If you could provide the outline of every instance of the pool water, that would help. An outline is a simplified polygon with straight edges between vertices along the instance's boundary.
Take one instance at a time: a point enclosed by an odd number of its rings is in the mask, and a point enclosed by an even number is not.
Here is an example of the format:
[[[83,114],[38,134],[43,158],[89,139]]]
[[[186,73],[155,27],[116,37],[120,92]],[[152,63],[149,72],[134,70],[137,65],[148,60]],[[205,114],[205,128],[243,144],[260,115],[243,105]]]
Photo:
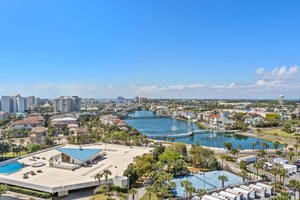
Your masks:
[[[21,163],[18,162],[14,162],[7,165],[1,166],[0,167],[0,174],[11,174],[20,170],[23,166]]]
[[[190,175],[178,177],[173,179],[172,181],[176,183],[176,188],[174,192],[175,196],[178,197],[184,197],[184,189],[181,185],[181,181],[186,180],[190,181],[195,188],[198,189],[203,189],[208,190],[220,188],[222,187],[222,182],[218,178],[218,176],[223,175],[225,175],[227,178],[229,180],[224,182],[224,186],[231,186],[241,184],[243,183],[243,178],[226,171],[220,170],[218,171],[205,172],[199,173],[195,173]]]

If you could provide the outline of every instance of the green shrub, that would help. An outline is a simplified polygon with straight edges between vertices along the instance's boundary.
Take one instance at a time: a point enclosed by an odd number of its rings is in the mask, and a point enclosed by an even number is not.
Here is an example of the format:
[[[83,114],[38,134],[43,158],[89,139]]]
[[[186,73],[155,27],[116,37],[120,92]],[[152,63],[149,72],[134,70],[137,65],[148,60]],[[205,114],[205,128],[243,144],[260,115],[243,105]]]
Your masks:
[[[105,184],[103,185],[98,186],[94,191],[94,194],[101,194],[109,192],[109,186]]]
[[[112,192],[113,191],[124,193],[127,193],[127,189],[129,188],[126,187],[122,187],[114,185],[112,185],[111,188]]]
[[[224,156],[223,158],[227,161],[235,162],[236,159],[232,156]]]
[[[10,191],[23,194],[31,196],[43,198],[48,199],[49,199],[53,196],[49,193],[43,192],[29,189],[15,186],[7,186],[7,189]]]

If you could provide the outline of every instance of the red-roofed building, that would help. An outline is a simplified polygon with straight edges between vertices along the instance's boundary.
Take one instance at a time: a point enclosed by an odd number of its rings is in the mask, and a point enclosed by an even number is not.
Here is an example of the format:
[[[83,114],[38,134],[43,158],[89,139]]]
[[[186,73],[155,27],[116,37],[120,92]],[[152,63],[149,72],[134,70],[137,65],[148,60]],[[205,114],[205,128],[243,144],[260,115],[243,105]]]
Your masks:
[[[13,125],[14,129],[19,129],[23,128],[29,130],[30,130],[35,127],[42,126],[44,126],[45,122],[45,120],[43,118],[39,117],[29,117],[27,118],[26,118],[22,120],[18,120],[14,122],[13,121]]]

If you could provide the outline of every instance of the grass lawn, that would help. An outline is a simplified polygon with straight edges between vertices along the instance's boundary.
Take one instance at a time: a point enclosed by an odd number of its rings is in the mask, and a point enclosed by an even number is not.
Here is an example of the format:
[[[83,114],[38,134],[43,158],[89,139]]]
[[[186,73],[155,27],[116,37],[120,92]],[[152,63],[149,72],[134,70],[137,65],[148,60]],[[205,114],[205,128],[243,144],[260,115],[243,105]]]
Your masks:
[[[13,152],[7,152],[9,153],[5,153],[4,156],[5,157],[14,157],[16,154],[14,156]],[[21,157],[22,155],[26,155],[28,153],[25,151],[21,151],[20,153]]]
[[[148,200],[149,194],[147,191],[140,199],[141,200]],[[158,200],[157,196],[153,193],[151,195],[151,200]]]
[[[102,194],[98,194],[93,197],[95,198],[90,198],[90,200],[106,200],[109,196]]]
[[[269,130],[262,130],[262,134],[271,135],[275,137],[275,133],[279,134],[277,136],[277,137],[290,138],[295,138],[297,137],[292,134],[287,133],[283,131],[280,129],[271,129]]]

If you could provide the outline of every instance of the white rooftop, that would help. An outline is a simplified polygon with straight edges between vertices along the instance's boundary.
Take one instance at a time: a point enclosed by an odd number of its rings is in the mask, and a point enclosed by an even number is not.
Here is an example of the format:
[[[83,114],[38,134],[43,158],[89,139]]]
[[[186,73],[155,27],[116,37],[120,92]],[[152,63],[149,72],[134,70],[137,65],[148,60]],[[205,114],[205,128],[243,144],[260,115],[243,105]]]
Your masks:
[[[94,164],[90,167],[81,167],[75,171],[64,169],[60,169],[49,167],[49,159],[53,156],[61,153],[55,149],[45,151],[34,155],[35,159],[34,161],[32,156],[27,156],[18,160],[18,162],[23,163],[25,167],[24,167],[19,171],[8,175],[0,174],[1,182],[22,186],[53,193],[66,188],[74,189],[83,185],[92,186],[97,185],[97,181],[94,177],[96,174],[106,169],[110,170],[113,174],[108,178],[112,178],[116,176],[122,176],[124,171],[127,167],[128,164],[132,162],[134,157],[149,152],[150,148],[142,147],[132,147],[120,145],[106,144],[97,144],[99,145],[87,146],[82,146],[82,148],[97,148],[106,149],[106,156],[96,164]],[[23,173],[34,171],[36,175],[29,174],[27,179],[23,179]],[[33,167],[32,165],[38,162],[44,162],[46,165],[39,167]],[[42,170],[42,173],[37,173],[37,170]],[[72,147],[72,145],[68,145],[65,147]]]

